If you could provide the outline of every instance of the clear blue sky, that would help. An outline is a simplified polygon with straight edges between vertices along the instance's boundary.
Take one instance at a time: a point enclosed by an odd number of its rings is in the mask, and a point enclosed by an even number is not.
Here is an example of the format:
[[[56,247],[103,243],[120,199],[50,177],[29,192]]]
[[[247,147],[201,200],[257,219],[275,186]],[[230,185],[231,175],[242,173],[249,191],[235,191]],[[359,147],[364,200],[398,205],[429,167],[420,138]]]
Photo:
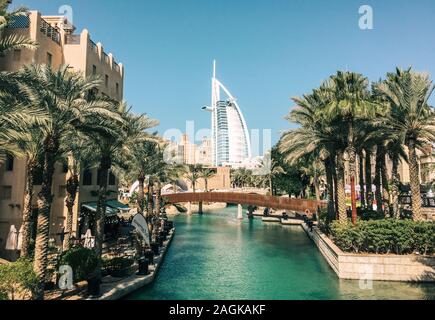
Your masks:
[[[80,29],[87,28],[95,42],[102,42],[107,52],[113,52],[117,61],[123,62],[126,68],[125,97],[138,113],[145,112],[160,121],[159,132],[175,127],[184,130],[186,120],[195,120],[198,128],[209,127],[209,115],[200,111],[200,107],[210,104],[210,81],[213,58],[218,59],[218,76],[237,98],[250,128],[272,128],[275,143],[281,131],[290,127],[283,118],[293,104],[289,98],[309,91],[338,69],[346,69],[362,73],[375,81],[397,66],[412,66],[417,70],[435,74],[435,0],[361,0],[248,0],[25,0],[13,0],[14,5],[22,4],[48,15],[57,14],[60,5],[69,4],[74,10],[74,24]],[[362,31],[358,28],[359,7],[364,4],[372,5],[374,12],[374,30]]]

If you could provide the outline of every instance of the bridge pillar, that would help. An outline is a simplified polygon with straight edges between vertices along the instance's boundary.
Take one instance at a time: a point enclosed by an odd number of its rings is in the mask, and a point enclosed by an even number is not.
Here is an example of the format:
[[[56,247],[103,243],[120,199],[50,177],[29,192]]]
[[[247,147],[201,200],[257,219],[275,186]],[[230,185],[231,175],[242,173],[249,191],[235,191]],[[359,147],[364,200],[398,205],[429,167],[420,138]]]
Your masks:
[[[192,203],[190,202],[188,202],[187,213],[187,215],[192,215]]]
[[[199,202],[199,207],[198,212],[199,214],[203,214],[203,202]]]
[[[239,204],[238,207],[238,212],[237,219],[242,220],[243,220],[243,208],[241,204]]]

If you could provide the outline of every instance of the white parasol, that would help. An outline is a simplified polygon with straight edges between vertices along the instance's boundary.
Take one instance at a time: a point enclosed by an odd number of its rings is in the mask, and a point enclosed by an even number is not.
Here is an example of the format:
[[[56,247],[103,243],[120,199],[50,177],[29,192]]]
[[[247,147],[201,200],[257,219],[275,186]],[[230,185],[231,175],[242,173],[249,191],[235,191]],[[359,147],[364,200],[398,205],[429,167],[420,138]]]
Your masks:
[[[93,237],[90,229],[88,229],[84,237],[84,247],[87,248],[92,249],[94,247],[95,243],[94,237]]]
[[[7,237],[5,250],[9,250],[13,251],[17,250],[18,234],[15,225],[11,225],[9,233]]]

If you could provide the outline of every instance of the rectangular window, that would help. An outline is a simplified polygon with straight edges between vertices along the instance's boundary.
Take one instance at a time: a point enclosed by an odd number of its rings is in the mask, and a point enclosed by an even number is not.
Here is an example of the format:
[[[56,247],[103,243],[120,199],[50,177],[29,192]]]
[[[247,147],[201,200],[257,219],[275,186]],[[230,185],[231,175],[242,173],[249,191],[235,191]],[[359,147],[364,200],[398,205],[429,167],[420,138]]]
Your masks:
[[[66,186],[64,185],[60,186],[59,185],[58,197],[63,198],[67,197],[66,196]]]
[[[116,94],[119,95],[119,83],[116,83]]]
[[[62,164],[62,169],[61,167],[62,173],[68,173],[68,168],[69,170],[68,163],[64,162]]]
[[[52,66],[52,55],[51,53],[47,53],[47,64],[48,66]]]
[[[93,66],[93,75],[96,75],[97,73],[97,68],[94,64]]]
[[[105,87],[108,88],[109,84],[109,76],[107,75],[105,75]]]
[[[21,51],[20,49],[16,49],[15,51],[14,49],[13,56],[13,61],[18,62],[21,60]]]
[[[85,171],[84,169],[83,176],[83,184],[84,186],[88,186],[92,185],[92,171],[88,169],[86,169]]]
[[[14,170],[14,157],[10,155],[7,155],[5,166],[5,171],[9,171],[9,172]]]
[[[107,183],[111,186],[115,186],[116,184],[116,177],[111,171],[109,174],[109,183]]]
[[[1,200],[10,200],[12,197],[12,186],[3,186],[1,192]]]

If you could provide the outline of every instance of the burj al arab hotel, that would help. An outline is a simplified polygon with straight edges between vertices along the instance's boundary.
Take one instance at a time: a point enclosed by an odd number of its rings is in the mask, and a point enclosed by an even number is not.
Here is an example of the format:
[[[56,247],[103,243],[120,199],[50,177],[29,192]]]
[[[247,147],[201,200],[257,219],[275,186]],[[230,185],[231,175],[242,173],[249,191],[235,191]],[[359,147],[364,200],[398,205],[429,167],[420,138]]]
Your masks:
[[[246,162],[251,158],[251,146],[248,128],[245,119],[235,98],[230,92],[216,77],[216,60],[213,64],[212,91],[211,106],[202,108],[211,112],[212,144],[212,157],[214,166],[236,166]]]

